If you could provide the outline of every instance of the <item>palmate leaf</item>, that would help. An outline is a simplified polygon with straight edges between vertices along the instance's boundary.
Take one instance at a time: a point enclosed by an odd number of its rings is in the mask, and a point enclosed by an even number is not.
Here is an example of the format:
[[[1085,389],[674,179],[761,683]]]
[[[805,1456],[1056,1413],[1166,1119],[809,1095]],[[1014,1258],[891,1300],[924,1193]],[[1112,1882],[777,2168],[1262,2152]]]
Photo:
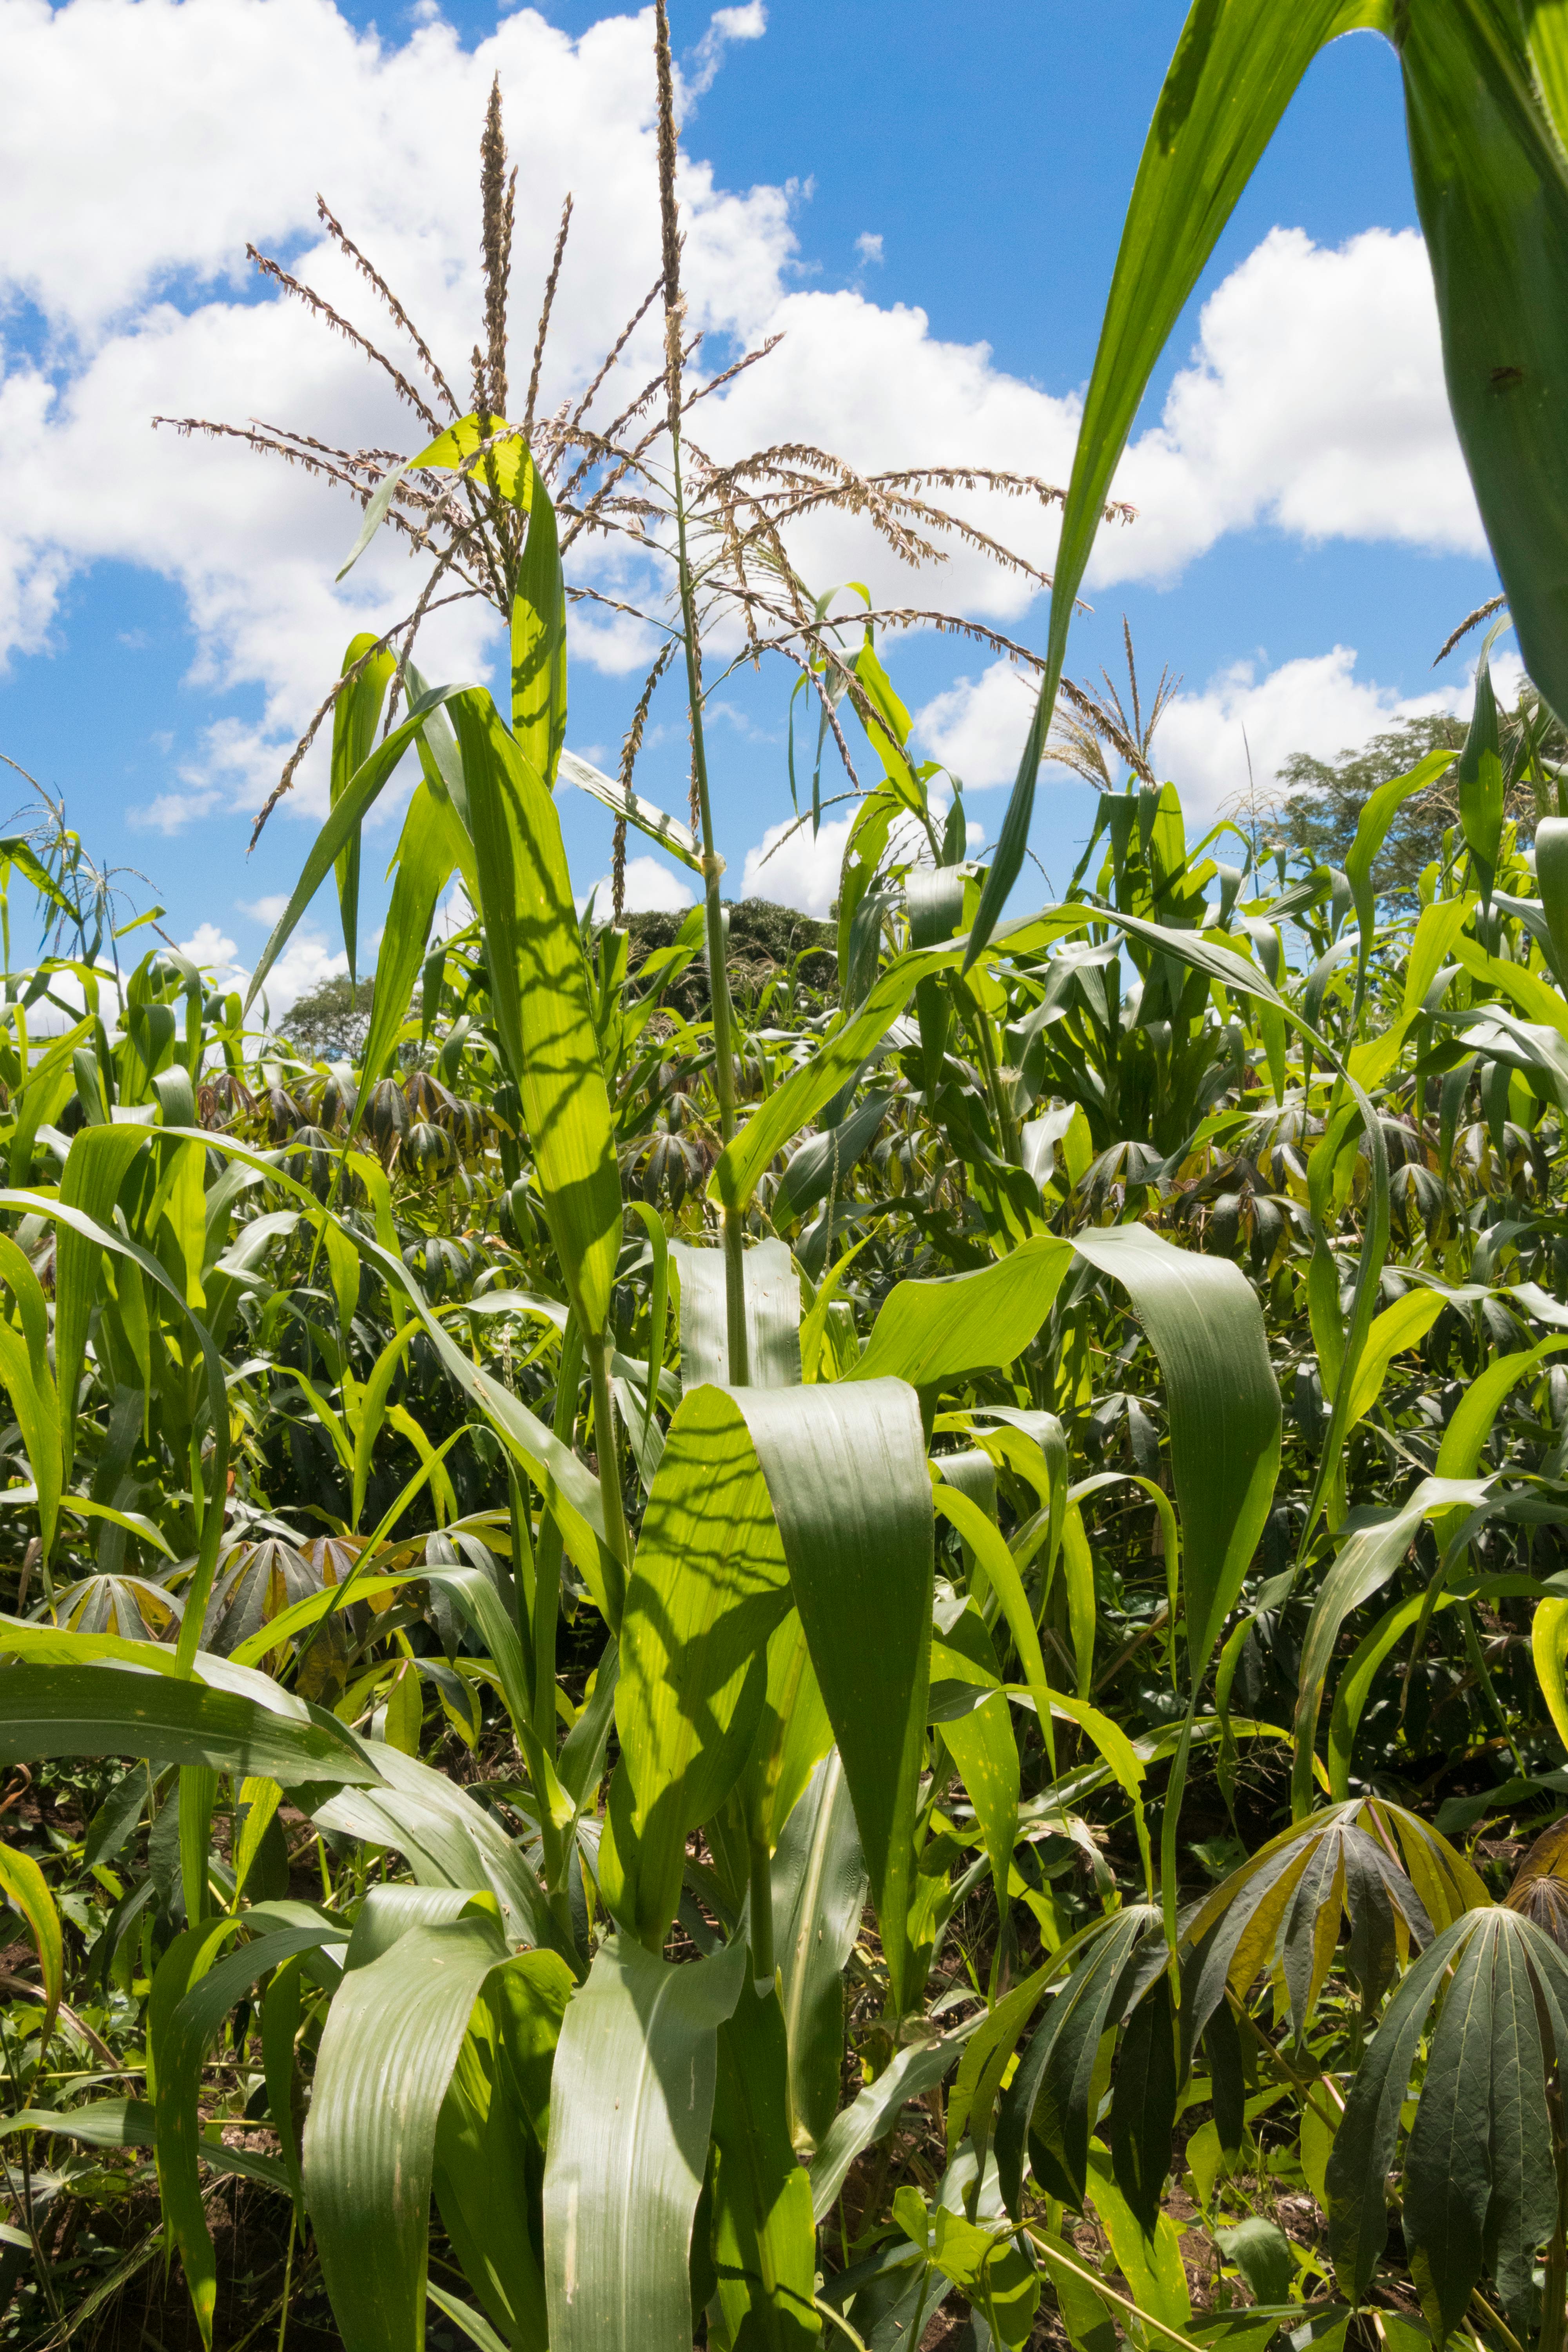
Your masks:
[[[1555,2224],[1557,2195],[1548,2117],[1547,2071],[1568,2053],[1568,1965],[1556,1945],[1529,1920],[1501,1906],[1468,1913],[1435,1941],[1393,1997],[1352,2083],[1326,2172],[1331,2252],[1342,2292],[1363,2299],[1387,2234],[1384,2179],[1393,2163],[1400,2110],[1423,2032],[1431,2032],[1426,2068],[1404,2161],[1404,2224],[1413,2273],[1434,2339],[1442,2341],[1462,2316],[1485,2268],[1492,2269],[1499,2298],[1514,2326],[1530,2326],[1535,2251]],[[1428,2012],[1447,1979],[1435,2028]]]
[[[1190,2048],[1229,1991],[1243,2000],[1260,1972],[1282,1969],[1298,2032],[1303,2031],[1319,1996],[1343,1913],[1350,1918],[1354,1970],[1367,2003],[1379,1997],[1397,1959],[1462,1914],[1468,1902],[1487,1899],[1478,1879],[1436,1834],[1384,1802],[1358,1800],[1323,1812],[1282,1832],[1215,1889],[1185,1924],[1182,2025]],[[1390,1853],[1389,1828],[1415,1833],[1419,1845],[1435,1847],[1420,1874],[1430,1905]]]
[[[1162,1916],[1152,1906],[1136,1906],[1115,1915],[1092,1939],[1037,2029],[1002,2099],[996,2127],[996,2157],[1002,2189],[1010,2210],[1019,2216],[1026,2158],[1044,2190],[1079,2210],[1086,2193],[1089,2175],[1092,2084],[1100,2038],[1124,2004],[1142,1946],[1161,1936]]]

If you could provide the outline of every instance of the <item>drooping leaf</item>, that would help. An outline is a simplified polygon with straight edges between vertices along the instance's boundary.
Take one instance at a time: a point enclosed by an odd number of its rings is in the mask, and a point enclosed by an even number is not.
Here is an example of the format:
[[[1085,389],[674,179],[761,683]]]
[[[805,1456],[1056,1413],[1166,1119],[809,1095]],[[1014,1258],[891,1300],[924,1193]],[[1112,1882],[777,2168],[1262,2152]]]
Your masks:
[[[598,1950],[587,1980],[568,2006],[558,2047],[543,2191],[545,2267],[552,2352],[690,2352],[691,2321],[689,2268],[692,2228],[705,2168],[717,2064],[717,2032],[742,1995],[748,1955],[742,1942],[689,1966],[671,1967],[626,1937],[612,1937]]]
[[[603,1330],[620,1241],[622,1209],[609,1108],[558,813],[545,783],[501,723],[489,695],[468,688],[450,698],[466,779],[497,1028],[521,1098],[543,1199],[563,1274],[585,1335]]]

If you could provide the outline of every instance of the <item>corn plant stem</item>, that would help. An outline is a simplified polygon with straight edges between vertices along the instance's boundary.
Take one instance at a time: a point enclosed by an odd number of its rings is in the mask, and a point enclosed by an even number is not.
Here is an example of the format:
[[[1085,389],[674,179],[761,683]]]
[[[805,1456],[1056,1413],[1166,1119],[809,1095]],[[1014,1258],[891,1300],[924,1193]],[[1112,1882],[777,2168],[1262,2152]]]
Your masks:
[[[771,1858],[765,1839],[752,1838],[750,1853],[750,1937],[754,1987],[759,1997],[770,1996],[775,1989],[775,1967],[773,1937]]]
[[[604,1515],[606,1549],[605,1570],[607,1614],[612,1633],[618,1640],[626,1598],[626,1582],[630,1566],[630,1545],[621,1486],[613,1400],[609,1384],[608,1349],[604,1332],[584,1335],[594,1407],[595,1449]]]
[[[1004,1157],[1011,1163],[1017,1163],[1021,1157],[1016,1122],[1005,1099],[1005,1088],[996,1057],[990,1019],[983,1005],[971,995],[972,1028],[975,1037],[998,1132],[998,1139]]]
[[[673,497],[678,542],[677,555],[693,761],[701,835],[710,988],[715,1049],[714,1073],[722,1142],[728,1145],[736,1132],[736,1084],[733,1043],[733,1013],[728,978],[720,881],[723,868],[715,848],[697,653],[697,623],[688,549],[678,413],[672,401],[671,426]],[[728,1355],[730,1381],[742,1386],[749,1382],[749,1352],[744,1289],[744,1233],[742,1213],[725,1206],[721,1214],[725,1265]]]

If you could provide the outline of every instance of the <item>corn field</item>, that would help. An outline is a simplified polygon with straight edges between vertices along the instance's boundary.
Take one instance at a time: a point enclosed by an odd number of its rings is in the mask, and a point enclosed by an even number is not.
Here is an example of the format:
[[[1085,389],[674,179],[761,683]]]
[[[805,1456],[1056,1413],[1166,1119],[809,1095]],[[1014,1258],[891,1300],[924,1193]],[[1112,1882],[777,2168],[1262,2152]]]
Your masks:
[[[0,2339],[21,2347],[341,2344],[349,2352],[805,2352],[1071,2345],[1073,2352],[1563,2350],[1568,2294],[1568,774],[1555,758],[1568,700],[1568,14],[1557,0],[1194,0],[1142,152],[1068,488],[947,465],[871,476],[794,443],[721,463],[706,446],[682,292],[671,65],[658,9],[662,271],[576,408],[537,410],[564,217],[522,394],[508,359],[512,198],[498,94],[480,150],[487,307],[462,395],[349,232],[325,215],[397,340],[389,368],[415,419],[408,457],[184,417],[304,465],[359,501],[359,544],[398,532],[424,583],[395,630],[355,639],[260,823],[320,740],[331,806],[243,1002],[163,943],[121,969],[108,888],[68,833],[0,842],[4,885],[33,892],[53,940],[0,1004],[0,1369],[7,1611],[0,1620]],[[1165,342],[1311,57],[1352,28],[1395,44],[1453,413],[1502,583],[1465,737],[1367,798],[1342,867],[1307,864],[1228,821],[1193,842],[1131,663],[1127,707],[1065,677],[1069,624],[1128,432]],[[808,590],[789,554],[803,515],[853,511],[915,571],[976,528],[943,500],[979,486],[1062,507],[1050,617],[1036,713],[995,854],[970,860],[961,790],[923,754],[878,648],[959,615]],[[717,678],[744,660],[786,685],[798,823],[854,796],[832,942],[742,971],[730,952],[703,728]],[[361,1048],[313,1062],[264,1021],[268,973],[329,883],[357,971],[363,828],[405,762],[417,761]],[[614,532],[664,566],[658,645],[612,778],[569,749],[572,543]],[[1103,779],[1092,836],[1064,898],[1019,912],[1037,771],[1064,748]],[[508,631],[507,685],[430,684],[414,658],[427,612],[478,597]],[[702,898],[668,942],[642,951],[619,900],[629,833],[688,869]],[[555,796],[569,782],[616,820],[615,905],[578,910]],[[670,814],[635,791],[637,750],[661,690],[691,731],[690,808]],[[1400,812],[1437,795],[1444,819],[1411,908],[1380,887],[1379,855]],[[1489,657],[1510,622],[1536,694],[1500,709]],[[663,332],[654,379],[618,396],[623,347],[646,313]],[[284,298],[327,306],[259,255]]]

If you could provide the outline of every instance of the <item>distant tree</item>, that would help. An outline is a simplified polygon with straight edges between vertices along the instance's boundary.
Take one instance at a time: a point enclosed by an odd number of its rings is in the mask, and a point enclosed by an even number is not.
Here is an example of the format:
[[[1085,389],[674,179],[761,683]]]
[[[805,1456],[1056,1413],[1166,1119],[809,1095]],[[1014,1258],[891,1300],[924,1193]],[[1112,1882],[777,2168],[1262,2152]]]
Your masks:
[[[1354,838],[1361,812],[1371,793],[1382,784],[1410,772],[1434,748],[1463,745],[1465,723],[1446,714],[1427,714],[1402,721],[1331,763],[1298,751],[1282,763],[1277,779],[1283,794],[1274,812],[1274,835],[1300,860],[1342,867]],[[1454,811],[1438,788],[1414,796],[1397,812],[1379,858],[1376,879],[1389,900],[1413,902],[1420,872],[1441,853],[1443,830],[1454,822]]]
[[[305,1059],[359,1061],[370,1027],[374,982],[367,975],[353,984],[345,973],[326,979],[300,996],[277,1025],[278,1034],[291,1043]]]
[[[1297,752],[1282,764],[1276,782],[1282,790],[1260,841],[1279,840],[1300,859],[1343,867],[1365,801],[1379,785],[1409,772],[1433,748],[1462,748],[1468,721],[1440,712],[1407,719],[1331,763]],[[1527,839],[1539,814],[1557,811],[1556,769],[1568,758],[1568,735],[1527,680],[1515,709],[1500,711],[1500,739],[1505,776],[1507,814]],[[1379,893],[1394,906],[1413,907],[1421,871],[1443,853],[1443,833],[1458,823],[1458,789],[1453,767],[1432,785],[1405,802],[1396,814],[1377,863]]]

